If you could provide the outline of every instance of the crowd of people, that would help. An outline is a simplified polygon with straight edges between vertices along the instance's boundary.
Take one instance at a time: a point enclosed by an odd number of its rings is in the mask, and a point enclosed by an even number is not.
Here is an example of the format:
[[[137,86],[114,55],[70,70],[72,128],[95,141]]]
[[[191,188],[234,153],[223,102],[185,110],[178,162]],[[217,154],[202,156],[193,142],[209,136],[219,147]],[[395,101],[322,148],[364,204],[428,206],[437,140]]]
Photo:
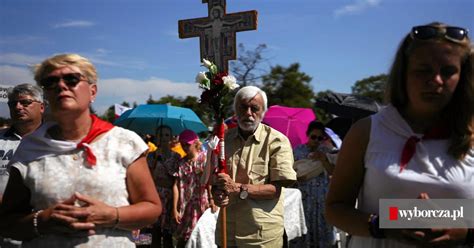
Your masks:
[[[187,129],[177,134],[173,127],[162,126],[154,133],[142,137],[134,132],[103,121],[90,112],[90,106],[99,94],[96,68],[88,59],[76,54],[60,54],[46,59],[34,67],[35,84],[19,84],[7,93],[12,126],[0,131],[0,146],[4,155],[0,166],[0,247],[135,247],[132,233],[148,230],[152,238],[151,247],[185,247],[200,217],[209,209],[213,213],[219,212],[215,229],[215,244],[221,247],[335,247],[339,235],[348,236],[348,247],[441,247],[474,245],[473,227],[461,228],[385,229],[380,227],[379,199],[474,199],[474,50],[465,29],[440,23],[431,24],[413,27],[401,43],[390,71],[386,92],[387,104],[378,113],[356,121],[347,133],[339,133],[316,119],[309,124],[306,131],[308,142],[293,148],[286,136],[262,122],[268,103],[267,94],[256,86],[246,86],[236,92],[233,104],[237,125],[225,131],[224,148],[227,171],[216,173],[215,137],[202,141],[194,131]],[[293,187],[301,192],[307,233],[289,242],[285,240],[284,187]]]

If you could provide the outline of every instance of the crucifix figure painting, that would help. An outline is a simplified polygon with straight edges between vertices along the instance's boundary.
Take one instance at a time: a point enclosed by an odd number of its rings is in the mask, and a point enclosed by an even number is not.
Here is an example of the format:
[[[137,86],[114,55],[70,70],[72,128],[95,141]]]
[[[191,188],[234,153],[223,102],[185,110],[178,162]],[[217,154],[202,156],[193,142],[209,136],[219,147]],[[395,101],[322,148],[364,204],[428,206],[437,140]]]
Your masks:
[[[222,45],[227,43],[227,38],[225,35],[226,31],[230,30],[233,25],[238,23],[242,21],[240,17],[235,20],[227,20],[223,19],[224,10],[220,6],[216,6],[211,9],[211,22],[204,24],[195,24],[195,27],[202,29],[205,33],[205,53],[213,57],[215,65],[222,65],[221,56],[220,51],[225,49],[225,47],[221,47]],[[224,55],[227,51],[223,51]]]
[[[179,38],[200,37],[200,44],[201,62],[203,58],[214,62],[221,71],[228,71],[228,60],[236,59],[236,32],[250,30],[255,30],[257,26],[257,11],[249,11],[227,14],[225,9],[226,5],[225,0],[203,0],[203,3],[208,3],[208,17],[183,20],[179,21]]]

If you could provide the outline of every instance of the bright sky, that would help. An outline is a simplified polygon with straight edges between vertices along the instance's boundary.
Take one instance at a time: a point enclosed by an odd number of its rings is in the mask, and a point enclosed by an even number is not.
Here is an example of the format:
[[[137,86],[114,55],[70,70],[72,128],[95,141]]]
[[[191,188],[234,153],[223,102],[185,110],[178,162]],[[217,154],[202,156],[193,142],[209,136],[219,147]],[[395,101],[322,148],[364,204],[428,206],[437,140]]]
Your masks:
[[[97,67],[99,75],[99,95],[93,106],[100,115],[111,105],[125,101],[143,104],[151,94],[155,100],[165,95],[184,96],[201,94],[194,80],[196,73],[201,71],[199,57],[199,38],[180,40],[178,36],[178,20],[207,16],[207,5],[200,0],[43,0],[0,0],[0,85],[14,85],[26,82],[33,83],[33,77],[28,66],[37,63],[54,54],[65,53],[78,53],[92,60]],[[258,10],[258,30],[237,33],[237,43],[242,43],[250,50],[263,43],[269,46],[265,55],[272,65],[286,66],[299,61],[301,71],[313,77],[312,84],[314,92],[329,90],[340,92],[349,92],[356,81],[369,76],[387,72],[399,42],[412,26],[438,21],[474,30],[474,0],[227,0],[227,13],[250,10]],[[0,116],[7,117],[9,113],[5,103],[0,103]]]

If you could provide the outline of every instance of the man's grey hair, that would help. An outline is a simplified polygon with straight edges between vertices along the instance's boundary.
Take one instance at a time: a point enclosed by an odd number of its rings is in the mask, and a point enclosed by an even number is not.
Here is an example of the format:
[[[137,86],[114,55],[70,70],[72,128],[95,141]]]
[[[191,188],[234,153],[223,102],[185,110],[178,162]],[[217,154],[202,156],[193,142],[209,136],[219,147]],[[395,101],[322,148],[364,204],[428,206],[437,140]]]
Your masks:
[[[8,97],[9,101],[14,99],[15,98],[20,95],[26,95],[30,96],[35,100],[41,102],[43,102],[43,90],[38,86],[33,84],[29,84],[25,83],[26,84],[20,84],[8,89]]]
[[[264,105],[263,108],[263,115],[267,110],[267,96],[265,92],[259,88],[255,86],[246,86],[242,88],[236,93],[236,94],[234,98],[234,103],[233,108],[234,106],[234,112],[237,113],[237,105],[239,101],[240,100],[244,100],[249,101],[253,98],[258,94],[260,94],[263,100]]]

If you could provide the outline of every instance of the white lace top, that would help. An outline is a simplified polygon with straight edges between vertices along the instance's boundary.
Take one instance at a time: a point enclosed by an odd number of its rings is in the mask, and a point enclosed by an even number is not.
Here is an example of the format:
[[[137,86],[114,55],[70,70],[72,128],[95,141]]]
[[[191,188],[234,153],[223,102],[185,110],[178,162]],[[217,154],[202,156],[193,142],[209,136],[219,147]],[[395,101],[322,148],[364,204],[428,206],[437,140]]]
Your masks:
[[[387,199],[402,198],[416,199],[420,193],[428,193],[430,198],[448,198],[474,199],[474,149],[471,148],[464,160],[456,160],[447,154],[448,140],[421,140],[416,145],[416,152],[409,162],[404,170],[400,173],[400,162],[402,149],[408,138],[413,135],[421,138],[422,134],[415,134],[410,127],[393,106],[388,106],[372,116],[370,138],[365,157],[365,177],[358,200],[358,208],[367,213],[379,213],[379,198]],[[351,242],[351,247],[411,247],[392,240],[377,240],[373,238],[354,236]]]
[[[82,149],[73,149],[68,151],[62,148],[72,142],[58,141],[53,142],[49,140],[47,145],[37,145],[45,141],[46,130],[51,125],[45,124],[33,134],[24,139],[25,144],[21,144],[25,149],[19,149],[12,161],[12,166],[20,170],[25,184],[31,191],[31,205],[37,210],[43,209],[69,198],[76,192],[95,198],[109,205],[118,207],[129,205],[126,184],[126,171],[129,165],[149,148],[138,135],[131,131],[118,127],[112,129],[90,145],[97,159],[97,164],[91,168],[87,163],[85,153]],[[22,244],[25,247],[136,247],[131,240],[131,231],[108,228],[96,230],[97,235],[89,236],[67,236],[47,235]],[[61,144],[55,147],[55,143]]]

